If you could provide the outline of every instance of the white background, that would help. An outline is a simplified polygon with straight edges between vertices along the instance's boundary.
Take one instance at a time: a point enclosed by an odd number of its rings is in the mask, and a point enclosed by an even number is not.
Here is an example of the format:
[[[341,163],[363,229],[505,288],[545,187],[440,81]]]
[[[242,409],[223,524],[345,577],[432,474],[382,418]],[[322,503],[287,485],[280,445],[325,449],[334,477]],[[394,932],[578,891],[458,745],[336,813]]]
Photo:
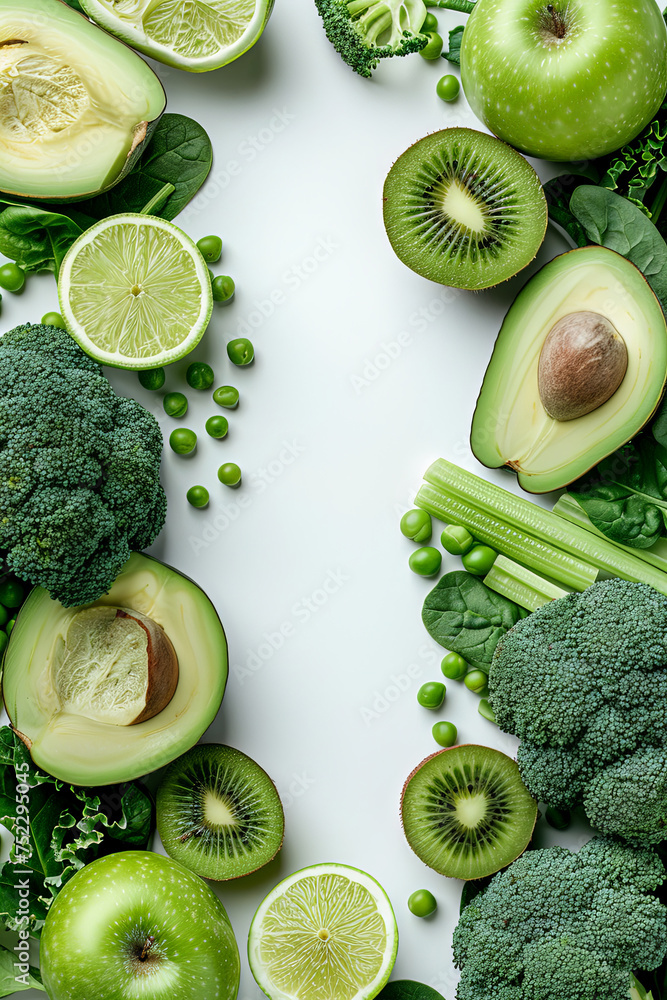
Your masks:
[[[455,721],[461,742],[482,742],[514,754],[516,744],[477,714],[477,697],[449,681],[446,703],[437,714],[418,707],[416,693],[421,682],[439,678],[442,649],[430,639],[419,620],[422,601],[434,582],[413,576],[406,563],[413,545],[398,532],[399,517],[409,506],[429,462],[442,455],[516,490],[512,476],[482,471],[468,451],[468,432],[477,394],[503,315],[528,274],[567,247],[562,237],[551,231],[533,267],[498,289],[476,295],[445,288],[411,273],[392,253],[382,225],[382,184],[393,161],[416,139],[453,124],[480,128],[462,98],[447,106],[434,94],[438,77],[453,70],[442,59],[430,64],[418,56],[384,62],[370,82],[354,74],[330,47],[312,0],[279,0],[263,37],[249,53],[222,70],[196,76],[154,64],[168,91],[168,110],[196,117],[212,135],[215,159],[212,175],[195,202],[176,221],[195,238],[218,232],[226,247],[215,272],[234,276],[238,292],[231,306],[216,307],[209,331],[188,361],[169,368],[165,390],[186,390],[191,410],[181,423],[198,431],[199,447],[189,459],[164,451],[163,478],[170,504],[166,527],[151,551],[201,584],[214,602],[226,629],[230,652],[230,674],[222,711],[204,739],[231,744],[250,754],[270,772],[285,801],[286,841],[277,859],[257,874],[217,889],[230,914],[242,956],[241,1000],[263,997],[249,973],[245,956],[248,925],[260,900],[281,878],[300,867],[332,860],[366,869],[384,885],[396,910],[401,945],[393,976],[427,982],[453,1000],[457,976],[451,960],[451,936],[457,920],[461,883],[432,873],[413,855],[402,835],[398,806],[402,784],[415,766],[437,748],[429,731],[437,718]],[[242,396],[224,442],[207,438],[203,422],[218,409],[207,394],[187,389],[183,374],[191,359],[213,364],[217,384],[236,384]],[[38,275],[21,296],[3,296],[2,330],[57,308],[55,284],[50,275]],[[107,370],[115,387],[153,410],[167,435],[178,423],[163,414],[160,396],[140,389],[135,374]],[[245,333],[256,344],[256,363],[248,369],[236,369],[226,360],[226,341]],[[435,918],[420,921],[407,910],[407,895],[420,886],[431,889],[440,904]],[[243,487],[235,492],[217,483],[216,469],[224,461],[236,461],[244,471]],[[213,500],[206,511],[189,508],[184,494],[195,482],[208,486]],[[460,14],[439,13],[442,32],[465,20]],[[540,823],[539,844],[559,839]],[[544,180],[555,172],[551,164],[535,164]],[[458,560],[446,555],[442,570],[460,568]],[[282,628],[290,634],[279,649],[275,636]]]

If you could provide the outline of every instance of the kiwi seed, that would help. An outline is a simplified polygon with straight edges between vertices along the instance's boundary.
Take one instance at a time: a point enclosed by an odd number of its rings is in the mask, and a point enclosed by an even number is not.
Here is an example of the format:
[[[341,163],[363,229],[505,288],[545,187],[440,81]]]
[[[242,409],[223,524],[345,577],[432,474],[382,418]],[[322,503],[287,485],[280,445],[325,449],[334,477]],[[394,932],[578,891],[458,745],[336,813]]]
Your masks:
[[[534,258],[544,238],[548,217],[546,199],[537,174],[523,156],[496,138],[467,128],[450,128],[429,135],[414,144],[396,161],[386,180],[384,190],[384,220],[389,240],[398,257],[409,267],[425,277],[443,284],[465,289],[481,289],[491,287],[513,276]]]
[[[528,845],[537,819],[537,804],[523,784],[516,762],[498,750],[474,745],[461,745],[435,753],[426,759],[410,774],[403,788],[401,807],[403,827],[409,845],[425,864],[441,874],[466,880],[482,878],[496,872],[518,857]]]
[[[271,779],[257,763],[239,750],[219,744],[196,745],[170,765],[158,789],[156,805],[158,831],[167,854],[198,875],[217,880],[227,880],[248,874],[268,863],[281,848],[284,831],[284,813],[277,791]]]

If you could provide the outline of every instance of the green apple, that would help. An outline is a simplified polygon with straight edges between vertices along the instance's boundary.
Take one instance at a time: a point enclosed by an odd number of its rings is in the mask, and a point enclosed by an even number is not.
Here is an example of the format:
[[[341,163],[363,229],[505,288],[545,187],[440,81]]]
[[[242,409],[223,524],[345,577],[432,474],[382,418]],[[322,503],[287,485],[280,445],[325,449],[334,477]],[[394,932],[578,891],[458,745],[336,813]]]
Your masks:
[[[494,134],[528,155],[557,160],[586,160],[612,152],[634,138],[654,116],[667,90],[667,29],[656,0],[553,0],[553,4],[538,0],[478,0],[465,28],[461,49],[461,74],[464,91],[472,110]]]
[[[240,976],[239,952],[225,908],[206,883],[171,859],[145,850],[111,854],[84,867],[62,888],[47,915],[40,942],[40,964],[43,981],[50,1000],[130,1000],[141,997],[152,1000],[233,1000],[237,995]]]

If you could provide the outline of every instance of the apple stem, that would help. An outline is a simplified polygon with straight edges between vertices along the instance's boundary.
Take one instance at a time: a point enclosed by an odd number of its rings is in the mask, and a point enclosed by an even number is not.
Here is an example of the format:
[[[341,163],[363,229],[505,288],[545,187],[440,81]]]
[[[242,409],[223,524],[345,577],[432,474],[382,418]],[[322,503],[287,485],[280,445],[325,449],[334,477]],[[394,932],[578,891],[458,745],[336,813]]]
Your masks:
[[[155,941],[155,936],[149,935],[146,940],[143,947],[140,957],[140,962],[145,962],[147,959],[150,951]]]
[[[566,33],[566,26],[562,15],[556,11],[553,4],[547,4],[547,11],[551,16],[554,35],[558,38],[563,38]]]

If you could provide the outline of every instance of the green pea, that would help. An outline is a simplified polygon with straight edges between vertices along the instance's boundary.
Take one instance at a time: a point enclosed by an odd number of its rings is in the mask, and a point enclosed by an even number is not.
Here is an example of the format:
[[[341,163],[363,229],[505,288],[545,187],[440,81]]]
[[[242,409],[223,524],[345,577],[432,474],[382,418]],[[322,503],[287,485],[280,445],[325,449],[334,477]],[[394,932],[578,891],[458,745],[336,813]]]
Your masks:
[[[193,452],[196,447],[197,441],[197,436],[195,432],[185,427],[179,427],[171,432],[169,439],[170,446],[175,453],[183,455]]]
[[[429,40],[424,48],[420,49],[420,54],[424,59],[431,60],[437,59],[441,54],[443,46],[443,38],[436,32],[428,32]]]
[[[439,572],[442,561],[441,553],[433,547],[427,546],[415,550],[410,556],[408,561],[410,569],[417,574],[426,577],[431,577],[435,575]]]
[[[195,485],[188,490],[186,494],[187,501],[194,507],[199,508],[203,508],[207,506],[209,502],[209,491],[203,486],[199,485]]]
[[[445,721],[441,721],[434,724],[432,728],[432,734],[435,741],[442,747],[451,747],[455,745],[457,740],[457,728],[453,723]]]
[[[468,672],[464,678],[464,684],[469,690],[475,693],[480,693],[487,688],[488,680],[487,674],[483,671],[478,669],[473,669]]]
[[[219,467],[217,475],[220,482],[227,486],[234,488],[238,487],[241,483],[242,475],[240,467],[234,463],[225,463]]]
[[[8,611],[4,606],[0,604],[0,629],[5,627],[8,621],[10,616]]]
[[[469,665],[465,659],[455,652],[450,652],[441,660],[441,670],[444,676],[452,680],[460,680],[468,673]]]
[[[212,438],[220,439],[224,438],[228,432],[228,421],[223,415],[214,415],[207,420],[205,426],[206,431]]]
[[[26,277],[25,271],[15,263],[8,263],[0,267],[0,287],[10,292],[17,293],[21,291],[25,285]]]
[[[164,368],[158,367],[159,368],[141,370],[137,373],[139,382],[144,389],[154,391],[161,389],[164,385],[166,376]]]
[[[437,902],[431,891],[424,889],[420,889],[412,893],[408,899],[408,908],[414,915],[422,918],[427,917],[434,913],[437,908]]]
[[[546,822],[556,830],[562,831],[568,828],[571,823],[571,815],[569,809],[562,809],[552,806],[548,806],[545,811],[545,816]]]
[[[5,650],[8,644],[8,635],[4,632],[0,631],[0,658]]]
[[[16,622],[16,618],[12,618],[7,624],[5,628],[5,630],[8,637],[11,633],[13,629]]]
[[[8,579],[0,583],[0,602],[5,608],[14,609],[20,607],[24,599],[24,587],[19,581]]]
[[[484,545],[475,545],[467,552],[462,557],[462,562],[465,569],[473,575],[482,576],[486,575],[493,565],[497,556],[497,552],[488,546]]]
[[[452,555],[460,556],[466,553],[474,544],[474,538],[465,527],[456,525],[447,525],[441,534],[441,543],[443,548]]]
[[[187,413],[188,407],[188,402],[186,397],[183,393],[177,392],[170,392],[165,395],[163,399],[163,407],[167,415],[177,418],[181,418]]]
[[[229,386],[221,386],[214,391],[213,396],[213,400],[216,404],[229,409],[233,409],[237,407],[239,402],[239,392],[235,387]]]
[[[403,535],[420,544],[427,542],[431,539],[432,531],[432,523],[430,514],[424,510],[418,509],[413,509],[406,512],[402,517],[400,523],[400,529]]]
[[[219,275],[214,278],[212,282],[212,297],[215,302],[226,303],[230,302],[233,298],[235,294],[235,282],[230,276],[224,275]]]
[[[250,340],[246,338],[240,338],[230,341],[227,345],[227,354],[232,363],[238,366],[245,366],[251,364],[254,358],[254,348]]]
[[[216,262],[221,258],[223,244],[220,237],[215,235],[202,237],[196,244],[202,255],[207,263]]]
[[[422,25],[421,29],[421,33],[431,33],[437,31],[438,27],[438,21],[436,16],[432,13],[428,12]]]
[[[417,695],[417,701],[423,707],[432,710],[438,710],[444,702],[446,689],[444,684],[440,682],[427,682],[419,688]]]
[[[437,96],[446,102],[453,102],[458,97],[460,90],[460,83],[457,77],[453,75],[444,75],[438,82],[436,89]]]
[[[66,329],[66,325],[61,314],[57,312],[47,312],[41,319],[41,324],[47,326],[52,326],[61,329]]]
[[[496,719],[495,714],[487,697],[482,697],[478,705],[478,713],[492,723],[496,723]]]
[[[194,362],[187,367],[186,376],[186,381],[191,388],[198,390],[207,390],[213,385],[215,378],[213,370],[209,364],[202,362]]]

